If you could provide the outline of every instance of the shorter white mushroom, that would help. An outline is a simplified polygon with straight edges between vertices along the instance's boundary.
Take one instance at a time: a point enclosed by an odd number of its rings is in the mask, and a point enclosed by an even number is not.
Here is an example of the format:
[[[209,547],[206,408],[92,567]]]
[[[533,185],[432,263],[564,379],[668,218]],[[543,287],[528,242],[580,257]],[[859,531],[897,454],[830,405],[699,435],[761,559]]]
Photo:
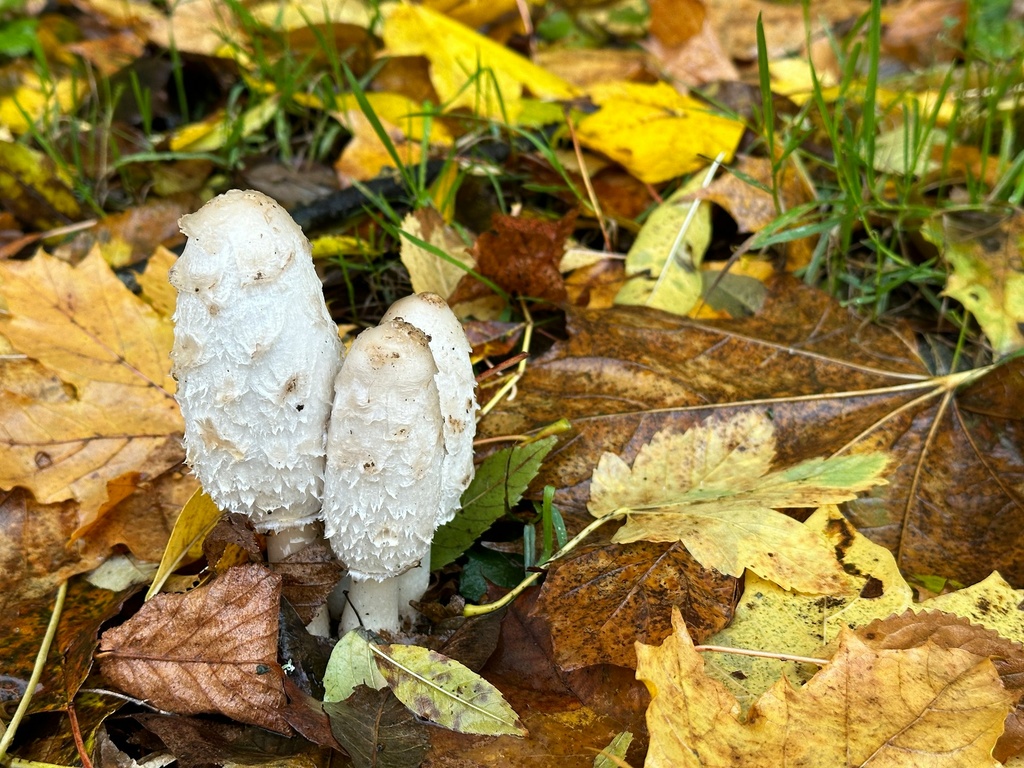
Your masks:
[[[426,559],[441,507],[442,487],[440,481],[444,457],[443,422],[435,377],[437,370],[424,333],[404,321],[392,320],[362,332],[354,341],[336,382],[334,405],[328,433],[323,514],[325,530],[337,555],[348,566],[352,582],[348,598],[357,615],[343,614],[342,631],[362,623],[366,628],[396,632],[399,628],[399,576]]]

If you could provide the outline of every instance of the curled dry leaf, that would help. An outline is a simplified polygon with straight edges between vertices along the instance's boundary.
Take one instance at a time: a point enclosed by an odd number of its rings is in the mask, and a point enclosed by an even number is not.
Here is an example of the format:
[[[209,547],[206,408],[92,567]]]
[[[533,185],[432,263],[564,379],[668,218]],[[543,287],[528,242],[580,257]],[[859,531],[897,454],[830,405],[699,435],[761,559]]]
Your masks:
[[[282,577],[254,564],[231,569],[212,582],[186,594],[158,594],[125,623],[102,634],[99,657],[104,676],[117,687],[164,710],[184,714],[219,713],[233,719],[283,733],[291,733],[282,711],[286,704],[281,667],[277,663],[278,616]]]

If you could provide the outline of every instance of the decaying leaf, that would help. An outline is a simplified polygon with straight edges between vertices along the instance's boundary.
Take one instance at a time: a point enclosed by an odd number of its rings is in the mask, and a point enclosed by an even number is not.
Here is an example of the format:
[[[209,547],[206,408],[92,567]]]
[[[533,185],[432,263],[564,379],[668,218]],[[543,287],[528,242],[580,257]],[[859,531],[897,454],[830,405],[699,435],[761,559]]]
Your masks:
[[[981,626],[994,630],[1003,637],[1015,642],[1024,644],[1024,589],[1015,589],[998,573],[992,573],[985,579],[971,586],[930,599],[918,607],[922,610],[937,610],[962,616]]]
[[[638,645],[638,674],[654,696],[647,715],[651,741],[646,767],[771,768],[781,765],[825,765],[958,766],[977,768],[1000,765],[991,755],[1015,696],[1004,690],[992,661],[958,649],[941,648],[931,643],[907,650],[873,650],[851,633],[844,633],[833,659],[800,690],[781,680],[757,701],[745,723],[737,719],[739,704],[720,684],[704,675],[702,658],[695,650],[678,613],[672,618],[675,631],[660,647]]]
[[[565,241],[572,231],[576,216],[571,213],[559,221],[546,221],[532,218],[495,215],[492,222],[492,230],[479,236],[473,250],[479,272],[492,279],[510,293],[560,302],[566,300],[566,291],[559,267],[565,248]]]
[[[379,691],[361,685],[345,700],[325,704],[335,738],[344,746],[356,768],[416,768],[421,765],[428,746],[427,726],[417,721],[415,714],[403,705],[387,688]]]
[[[913,601],[912,591],[900,573],[891,552],[864,538],[834,506],[817,510],[804,524],[807,528],[819,532],[827,541],[835,558],[849,576],[846,588],[823,596],[788,591],[751,573],[745,576],[743,594],[730,625],[704,641],[710,645],[732,647],[800,657],[825,658],[831,655],[830,647],[843,629],[853,629],[888,615],[904,611]],[[722,683],[738,700],[744,711],[783,676],[796,685],[803,683],[818,670],[812,665],[776,658],[755,657],[721,652],[704,657],[707,675]]]
[[[874,649],[907,649],[921,646],[928,642],[943,648],[955,648],[972,653],[981,658],[991,659],[1006,690],[1017,697],[1016,705],[1007,717],[1004,731],[997,744],[994,755],[1001,763],[1024,751],[1024,706],[1019,699],[1024,692],[1024,646],[1001,637],[995,632],[971,623],[968,619],[937,611],[908,611],[902,614],[875,621],[857,631],[857,636]]]
[[[283,672],[277,661],[278,617],[281,577],[256,564],[231,569],[210,583],[183,595],[162,594],[154,597],[126,622],[102,634],[99,657],[103,674],[117,687],[162,709],[183,714],[220,713],[238,721],[285,733],[291,732],[281,712],[286,702],[282,681]]]
[[[71,189],[72,181],[67,174],[56,166],[50,158],[21,144],[10,141],[0,141],[0,201],[5,209],[15,215],[20,221],[37,229],[44,230],[66,225],[81,218],[82,214],[80,206]]]
[[[424,647],[399,645],[373,645],[377,666],[399,700],[421,717],[461,733],[525,736],[527,732],[498,689],[460,663]]]
[[[0,330],[18,350],[41,363],[49,372],[43,386],[7,388],[0,393],[0,440],[8,449],[0,474],[0,487],[25,486],[41,503],[75,499],[81,503],[80,528],[93,523],[109,496],[108,485],[136,474],[138,480],[157,476],[181,461],[181,416],[173,399],[174,383],[169,374],[169,353],[172,335],[170,323],[137,298],[114,276],[96,249],[75,269],[43,253],[28,261],[0,263],[0,291],[11,312],[0,323]]]
[[[996,218],[979,221],[958,220],[948,216],[944,221],[930,221],[922,231],[928,239],[939,246],[953,270],[946,283],[945,293],[962,303],[975,317],[997,353],[1007,355],[1024,347],[1024,260],[1021,255],[1024,242],[1024,216],[1016,214],[1007,221]]]
[[[881,475],[888,460],[880,453],[809,460],[789,468],[770,471],[776,459],[775,431],[771,420],[764,412],[750,411],[728,419],[712,418],[680,435],[661,430],[639,451],[631,468],[615,454],[605,453],[593,475],[589,510],[596,518],[624,510],[628,522],[615,534],[613,541],[682,541],[698,563],[736,577],[746,568],[786,589],[822,594],[841,591],[848,581],[823,537],[775,509],[815,507],[854,499],[857,493],[886,482]]]
[[[545,580],[535,611],[550,625],[555,659],[562,669],[571,670],[594,664],[608,664],[636,668],[635,646],[635,642],[658,643],[671,633],[672,607],[678,607],[691,633],[701,642],[727,625],[731,618],[739,583],[737,579],[701,567],[680,544],[637,542],[590,547],[575,551],[553,563]]]

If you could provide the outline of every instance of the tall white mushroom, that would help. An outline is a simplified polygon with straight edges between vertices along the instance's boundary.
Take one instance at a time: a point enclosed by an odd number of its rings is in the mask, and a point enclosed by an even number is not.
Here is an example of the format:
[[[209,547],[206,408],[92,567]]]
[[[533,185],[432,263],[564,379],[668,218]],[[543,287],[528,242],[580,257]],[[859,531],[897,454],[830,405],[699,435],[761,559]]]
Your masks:
[[[272,561],[280,559],[313,539],[321,506],[327,428],[336,377],[343,354],[336,327],[327,310],[320,281],[314,269],[309,242],[287,212],[273,200],[260,192],[235,190],[216,197],[195,213],[181,218],[180,227],[190,240],[169,276],[178,291],[172,371],[178,383],[177,399],[184,415],[186,459],[206,491],[222,510],[248,514],[258,531],[271,533],[267,550]]]
[[[442,491],[441,476],[444,457],[443,420],[435,377],[437,369],[425,334],[405,321],[391,320],[361,333],[354,341],[336,382],[334,404],[328,435],[323,514],[325,530],[338,557],[347,565],[352,582],[348,595],[352,608],[342,616],[343,631],[361,624],[373,630],[399,630],[399,576],[426,559],[441,507]]]

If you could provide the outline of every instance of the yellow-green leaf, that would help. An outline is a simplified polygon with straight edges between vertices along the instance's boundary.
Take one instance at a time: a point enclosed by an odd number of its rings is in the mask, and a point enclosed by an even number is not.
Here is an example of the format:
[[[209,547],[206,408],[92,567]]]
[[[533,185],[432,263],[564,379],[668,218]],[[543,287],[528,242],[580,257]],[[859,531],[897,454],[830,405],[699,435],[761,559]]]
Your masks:
[[[324,702],[344,701],[349,698],[359,685],[365,685],[379,691],[388,684],[376,666],[375,657],[367,637],[366,630],[356,629],[345,634],[333,648],[324,675]]]
[[[833,593],[849,584],[823,535],[774,510],[787,507],[817,507],[852,499],[858,492],[886,482],[881,476],[887,460],[881,453],[812,460],[784,470],[769,472],[776,454],[773,422],[762,411],[748,410],[727,419],[713,417],[682,434],[662,430],[639,452],[631,468],[617,455],[604,453],[593,475],[589,508],[594,517],[625,511],[628,522],[614,536],[614,541],[681,541],[702,565],[736,577],[746,568],[786,589],[815,593]]]
[[[702,179],[695,177],[654,210],[646,220],[626,258],[625,271],[628,279],[616,296],[615,303],[626,305],[646,305],[684,316],[700,299],[702,291],[702,277],[699,266],[711,241],[711,207],[705,202],[684,199],[700,188]],[[693,205],[697,208],[684,233],[682,229]]]
[[[495,687],[462,664],[427,648],[403,645],[372,646],[377,656],[378,668],[399,700],[421,717],[460,733],[523,736],[527,733],[520,722],[518,716]]]
[[[732,158],[745,126],[739,121],[716,114],[705,104],[681,95],[664,82],[650,85],[627,82],[598,84],[588,94],[600,108],[597,112],[582,119],[578,127],[579,141],[589,148],[603,153],[621,164],[641,181],[659,183],[697,170],[723,152],[727,161]]]

